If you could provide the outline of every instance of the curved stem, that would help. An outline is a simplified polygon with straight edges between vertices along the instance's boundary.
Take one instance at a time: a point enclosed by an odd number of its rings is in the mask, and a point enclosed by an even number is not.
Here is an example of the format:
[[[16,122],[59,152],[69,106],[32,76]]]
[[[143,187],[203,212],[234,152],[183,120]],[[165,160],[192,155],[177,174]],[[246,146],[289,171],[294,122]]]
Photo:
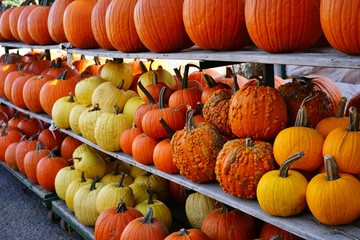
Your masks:
[[[347,98],[346,97],[342,97],[337,107],[336,113],[335,116],[337,118],[343,118],[344,116],[344,111],[347,100]]]
[[[148,99],[150,104],[152,105],[156,104],[156,102],[152,96],[143,85],[140,80],[138,83],[137,83],[140,89],[145,95]]]
[[[335,160],[330,154],[324,156],[324,161],[326,176],[326,180],[329,181],[335,180],[340,178],[338,171],[337,165]]]
[[[117,186],[118,188],[123,187],[123,182],[125,177],[125,173],[124,172],[121,176],[120,180],[118,181]]]
[[[195,110],[191,108],[188,108],[187,112],[186,113],[186,125],[185,123],[186,128],[186,132],[190,131],[196,128],[194,118],[193,120],[193,116],[195,112]]]
[[[149,206],[147,211],[143,219],[140,220],[141,223],[148,224],[152,224],[153,210],[151,206]]]
[[[82,171],[81,174],[81,182],[84,183],[86,182],[85,172]]]
[[[165,86],[161,88],[159,100],[159,109],[164,109],[165,107],[165,94],[167,89]]]
[[[292,163],[296,161],[304,156],[304,152],[297,152],[297,153],[285,160],[281,165],[279,169],[279,176],[283,178],[287,178],[288,176],[288,172]]]
[[[305,106],[301,106],[298,111],[294,126],[297,127],[306,127],[308,122],[307,116],[307,112]]]
[[[96,189],[96,184],[99,180],[99,176],[97,175],[96,175],[93,180],[92,182],[89,190],[92,191]]]
[[[127,210],[126,205],[123,199],[121,199],[116,209],[116,213],[123,213]]]
[[[210,89],[211,88],[216,87],[217,85],[216,81],[209,75],[205,73],[203,76],[203,80],[206,82]]]
[[[174,131],[173,131],[162,117],[161,117],[159,121],[160,121],[161,125],[163,126],[166,131],[168,135],[170,140],[171,140],[173,135],[174,135]]]

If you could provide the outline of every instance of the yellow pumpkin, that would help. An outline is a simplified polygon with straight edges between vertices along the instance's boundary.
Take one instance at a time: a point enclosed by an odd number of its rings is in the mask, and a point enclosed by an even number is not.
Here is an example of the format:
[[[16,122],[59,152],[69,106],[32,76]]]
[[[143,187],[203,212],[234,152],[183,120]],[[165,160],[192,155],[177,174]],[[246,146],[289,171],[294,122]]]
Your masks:
[[[92,76],[87,78],[86,78],[77,83],[75,87],[75,94],[79,103],[82,104],[89,104],[93,103],[91,101],[92,94],[97,87],[106,80],[98,76]]]
[[[81,177],[78,178],[72,181],[69,185],[66,190],[65,198],[65,202],[68,208],[72,211],[74,211],[74,197],[76,192],[83,186],[91,184],[92,180],[91,178],[85,178],[85,174],[83,173],[81,173]]]
[[[99,75],[107,81],[112,82],[117,86],[118,86],[124,81],[122,85],[122,89],[127,90],[131,87],[133,79],[133,70],[130,64],[123,62],[123,59],[114,59],[116,60],[106,62],[103,66]]]
[[[85,111],[86,110],[90,110],[92,106],[93,105],[80,104],[75,106],[74,106],[70,112],[69,117],[69,122],[71,130],[76,134],[81,134],[81,132],[79,128],[79,120],[81,113]]]
[[[54,183],[55,187],[55,191],[57,195],[60,199],[65,200],[66,195],[66,191],[71,182],[78,178],[77,172],[75,170],[74,166],[69,166],[61,169],[57,174],[55,178],[55,182]]]
[[[65,129],[71,128],[70,127],[70,120],[69,122],[70,117],[70,113],[73,107],[74,107],[79,104],[76,97],[74,97],[72,93],[69,93],[69,96],[63,97],[58,99],[54,104],[52,110],[52,118],[55,125],[60,128]]]

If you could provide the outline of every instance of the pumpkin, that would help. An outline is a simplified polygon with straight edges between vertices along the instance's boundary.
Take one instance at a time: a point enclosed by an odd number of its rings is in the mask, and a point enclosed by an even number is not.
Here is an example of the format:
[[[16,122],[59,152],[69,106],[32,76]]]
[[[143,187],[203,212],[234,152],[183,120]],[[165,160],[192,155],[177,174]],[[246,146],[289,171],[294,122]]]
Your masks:
[[[288,116],[288,121],[287,126],[293,126],[295,122],[298,111],[301,105],[305,106],[308,112],[308,127],[315,128],[317,123],[323,119],[334,115],[333,108],[329,97],[324,91],[315,89],[315,84],[311,82],[301,81],[297,81],[295,77],[292,82],[289,82],[283,85],[278,88],[282,96],[286,103],[286,107]]]
[[[137,96],[130,97],[126,102],[123,109],[123,114],[126,115],[130,122],[134,122],[134,115],[137,109],[140,105],[144,104],[144,102],[141,97]],[[127,90],[126,93],[128,96],[128,92],[133,90]]]
[[[261,228],[260,230],[260,234],[259,236],[261,239],[268,240],[279,237],[280,239],[287,240],[299,240],[303,239],[299,237],[276,226],[269,223],[265,222]]]
[[[75,93],[76,80],[68,79],[65,80],[66,72],[62,74],[57,78],[50,81],[47,81],[41,88],[39,95],[39,100],[42,107],[46,114],[50,115],[51,116],[54,103],[60,98],[63,97],[68,96],[69,92]]]
[[[34,150],[36,150],[38,139],[37,141],[38,134],[38,133],[29,138],[27,140],[25,134],[22,139],[20,141],[15,150],[16,164],[18,168],[18,169],[21,173],[25,174],[24,163],[24,158],[27,152]]]
[[[120,51],[125,52],[141,52],[148,51],[144,45],[141,41],[136,30],[134,20],[134,10],[137,0],[131,0],[121,1],[115,0],[117,1],[111,1],[106,11],[105,19],[106,33],[109,41],[113,47]],[[123,29],[127,29],[127,31],[122,31]]]
[[[153,162],[156,168],[160,169],[159,170],[170,174],[179,173],[179,169],[178,169],[173,161],[173,157],[171,144],[170,142],[172,137],[174,133],[164,120],[164,119],[160,118],[161,123],[168,133],[169,137],[164,139],[157,143],[153,151]]]
[[[11,12],[16,8],[8,8],[4,11],[3,11],[0,17],[0,32],[3,37],[7,40],[10,41],[16,40],[14,36],[11,31],[10,24],[9,24]]]
[[[357,219],[360,215],[360,205],[358,204],[360,200],[360,181],[351,174],[343,173],[339,173],[336,164],[334,157],[330,155],[325,155],[324,157],[325,173],[321,173],[312,178],[308,185],[306,192],[306,200],[309,208],[314,217],[321,223],[328,225],[336,225],[347,224]],[[333,211],[329,211],[329,209],[333,209]]]
[[[11,144],[15,142],[19,142],[21,139],[23,135],[19,131],[15,130],[13,130],[7,131],[6,129],[8,128],[7,124],[3,124],[1,130],[2,130],[0,138],[0,161],[5,161],[5,154],[7,147]]]
[[[134,179],[126,172],[129,172],[130,168],[131,167],[127,164],[118,160],[119,159],[114,159],[113,158],[115,167],[109,171],[102,177],[100,181],[106,184],[113,183],[118,183],[121,178],[124,178],[122,184],[124,186],[128,186],[134,182]],[[124,172],[126,174],[123,176]],[[108,161],[107,164],[109,163]]]
[[[350,36],[351,42],[344,39],[336,37],[344,32],[353,33],[359,31],[359,24],[348,24],[354,22],[359,22],[359,16],[356,12],[360,9],[360,5],[358,1],[335,1],[331,0],[329,1],[321,1],[320,6],[320,20],[322,29],[325,37],[332,47],[342,52],[347,54],[358,55],[360,54],[360,40],[358,35],[354,35]],[[344,11],[343,9],[346,4],[348,10],[352,11]],[[334,18],[339,19],[339,21],[334,21]]]
[[[145,165],[150,165],[154,164],[153,160],[153,156],[154,150],[158,142],[158,140],[145,134],[146,133],[141,133],[134,138],[131,149],[132,155],[135,161]]]
[[[358,109],[360,109],[360,91],[356,93],[351,97],[351,98],[348,103],[346,107],[345,114],[345,116],[349,116],[349,110],[351,106],[353,106],[357,108]]]
[[[13,142],[7,147],[4,156],[4,162],[11,168],[15,170],[19,170],[18,169],[16,161],[16,148],[19,143],[20,142]]]
[[[44,128],[43,124],[39,119],[30,117],[31,116],[25,115],[25,117],[19,122],[17,126],[27,137],[31,137],[32,136],[38,132],[42,131]]]
[[[69,166],[62,168],[57,174],[54,181],[55,191],[57,195],[60,199],[65,200],[66,192],[67,188],[70,184],[73,181],[78,178],[77,174],[75,170],[74,166]]]
[[[134,9],[134,21],[136,30],[142,43],[150,50],[154,52],[174,52],[191,47],[193,44],[185,30],[182,14],[183,10],[183,1],[179,0],[172,0],[159,2],[155,0],[138,0]]]
[[[92,183],[93,179],[89,178],[85,178],[85,174],[81,172],[81,176],[74,180],[70,183],[66,190],[65,198],[65,202],[70,211],[74,211],[74,197],[77,191],[83,186],[88,186]]]
[[[242,239],[254,239],[256,235],[255,227],[255,223],[253,217],[236,209],[231,210],[223,203],[220,208],[214,210],[207,215],[204,219],[202,224],[201,231],[205,233],[210,239],[225,239],[229,240]]]
[[[79,79],[74,79],[71,77],[79,76],[78,71],[67,64],[67,62],[64,62],[62,58],[61,57],[57,57],[50,66],[49,68],[45,69],[41,72],[41,75],[49,75],[53,77],[53,79],[62,79],[60,80],[66,79],[70,79],[78,83]],[[65,72],[66,70],[66,74]]]
[[[88,111],[92,109],[93,106],[91,104],[89,105],[84,104],[80,104],[75,106],[74,106],[70,112],[69,117],[69,122],[71,130],[76,134],[81,134],[81,132],[79,126],[79,119],[81,115],[84,111]]]
[[[113,109],[116,104],[117,108],[118,106],[119,112],[122,112],[125,104],[126,102],[129,98],[126,94],[125,90],[122,89],[123,85],[123,84],[118,85],[118,86],[114,83],[113,82],[105,81],[96,87],[93,92],[91,97],[91,101],[92,105],[93,105],[97,104],[103,108]]]
[[[113,61],[109,61],[104,64],[99,75],[107,81],[113,82],[116,86],[120,86],[121,85],[122,90],[127,90],[131,87],[134,76],[133,77],[133,72],[132,68],[130,64],[124,62],[123,59],[114,59]]]
[[[122,151],[127,154],[132,155],[132,144],[136,136],[140,135],[142,132],[142,130],[134,125],[131,128],[124,130],[121,134],[119,138],[119,145]]]
[[[98,76],[93,76],[86,78],[77,83],[75,87],[75,95],[77,99],[77,101],[81,104],[90,104],[92,103],[91,98],[94,91],[99,85],[105,81],[104,79]]]
[[[41,89],[42,86],[48,81],[50,81],[54,79],[50,76],[46,75],[36,75],[27,80],[23,87],[23,91],[22,94],[24,102],[27,108],[31,111],[36,113],[40,113],[44,111],[40,103],[40,99],[39,97]]]
[[[54,149],[55,153],[60,153],[60,147],[64,139],[67,135],[59,130],[60,129],[54,129],[50,127],[42,130],[39,134],[38,139],[46,148],[50,149]]]
[[[48,29],[50,35],[53,40],[57,43],[61,43],[68,42],[64,31],[63,18],[64,13],[66,8],[73,0],[65,0],[61,1],[54,1],[51,6],[50,9],[47,21]]]
[[[91,27],[94,37],[100,48],[111,50],[115,49],[112,45],[108,38],[106,30],[106,15],[107,9],[111,1],[112,0],[99,0],[93,9],[91,15]]]
[[[96,220],[99,215],[96,209],[96,202],[97,196],[102,188],[106,185],[98,181],[98,176],[96,176],[90,185],[85,185],[79,188],[76,192],[74,196],[74,212],[76,217],[79,222],[85,225],[93,227],[95,224]]]
[[[202,92],[201,99],[201,103],[204,104],[205,104],[207,100],[211,97],[216,90],[223,89],[230,89],[229,85],[219,82],[217,83],[214,78],[213,79],[210,75],[204,74],[203,78],[208,85],[207,88],[206,86]]]
[[[185,123],[185,116],[184,112],[179,110],[174,107],[165,107],[164,99],[166,90],[164,86],[161,91],[160,101],[159,104],[159,108],[152,109],[146,112],[143,116],[141,122],[142,130],[146,135],[155,139],[166,138],[168,135],[166,131],[158,120],[162,117],[166,123],[168,123],[169,127],[174,131],[180,130],[184,127]]]
[[[182,203],[180,204],[185,204],[186,200],[188,196],[188,189],[185,187],[184,186],[172,181],[169,181],[169,193],[170,197],[176,201],[177,202]]]
[[[17,70],[9,73],[6,77],[4,81],[4,93],[7,99],[12,102],[11,95],[11,89],[14,82],[17,78],[21,76],[26,76],[30,74],[25,70],[23,70],[23,64],[19,64]]]
[[[355,174],[360,174],[360,166],[357,153],[358,151],[358,143],[360,140],[359,121],[359,117],[358,112],[356,108],[352,106],[349,110],[349,127],[347,128],[343,127],[335,129],[329,133],[324,142],[322,152],[323,156],[328,155],[332,155],[335,159],[340,172]]]
[[[168,199],[169,194],[168,181],[165,179],[159,176],[146,171],[141,170],[141,174],[140,172],[134,179],[134,183],[145,184],[150,186],[152,190],[156,195],[156,198],[165,203]]]
[[[23,90],[24,86],[28,80],[34,76],[36,75],[32,74],[24,74],[24,75],[17,77],[14,81],[12,85],[10,93],[12,102],[18,107],[25,109],[26,107],[26,105],[23,96]]]
[[[284,217],[296,215],[302,212],[306,207],[306,190],[308,183],[307,179],[300,173],[294,170],[289,170],[291,165],[296,161],[304,156],[304,152],[297,152],[282,163],[279,170],[270,171],[263,175],[258,184],[257,191],[257,199],[262,210],[271,215]]]
[[[71,136],[66,136],[62,142],[60,148],[61,157],[62,157],[66,160],[71,161],[72,155],[76,148],[82,144],[83,143],[79,140]]]
[[[36,170],[36,175],[39,185],[43,188],[48,191],[53,192],[55,191],[55,179],[58,172],[63,168],[68,166],[68,162],[64,159],[54,154],[53,149],[48,155],[40,159],[37,165]]]
[[[258,183],[262,176],[268,172],[275,169],[276,167],[271,144],[267,142],[257,140],[253,141],[249,138],[244,139],[236,139],[226,142],[217,156],[215,170],[217,180],[224,191],[232,195],[242,198],[256,198],[256,191]]]
[[[266,86],[247,86],[242,88],[233,95],[229,110],[229,121],[233,133],[240,138],[250,137],[254,139],[269,140],[273,139],[280,131],[286,127],[287,119],[287,115],[286,104],[284,100],[277,89]]]
[[[194,192],[189,195],[186,200],[185,205],[185,210],[187,218],[192,227],[196,228],[197,229],[201,229],[202,224],[204,219],[207,215],[218,207],[216,204],[216,200],[209,197],[203,194],[198,192]]]
[[[29,13],[27,23],[28,30],[31,37],[34,40],[36,44],[43,45],[47,45],[55,43],[55,42],[51,37],[49,33],[48,26],[47,21],[48,23],[48,18],[50,10],[50,6],[48,6],[48,1],[44,1],[41,3],[43,4],[36,7]]]
[[[11,61],[9,57],[8,58],[6,64],[2,64],[0,67],[0,97],[2,97],[6,99],[5,91],[4,88],[5,80],[7,76],[10,72],[16,71],[18,67],[17,64],[18,63],[11,63]]]
[[[74,47],[87,49],[96,48],[99,46],[94,37],[91,26],[91,17],[92,11],[96,5],[97,1],[85,0],[78,1],[72,1],[66,8],[63,14],[63,23],[64,31],[66,38]]]
[[[183,228],[178,231],[172,233],[167,236],[164,240],[210,240],[210,239],[205,233],[200,230],[196,229],[187,229]]]
[[[101,116],[100,115],[106,110],[102,110],[98,105],[93,106],[90,110],[86,110],[81,113],[79,117],[78,122],[79,129],[83,137],[90,141],[96,144],[96,140],[94,135],[94,131],[97,119]]]
[[[124,172],[121,176],[120,180],[116,183],[109,183],[104,186],[100,191],[97,196],[96,201],[96,209],[99,214],[108,209],[116,207],[120,200],[124,202],[127,206],[132,207],[134,206],[134,195],[131,188],[128,186],[123,185],[123,181],[126,174]]]
[[[185,128],[176,132],[171,139],[171,144],[173,151],[173,160],[180,172],[180,174],[192,181],[197,182],[206,182],[214,180],[216,179],[215,171],[216,157],[227,139],[213,126],[205,123],[195,127],[193,118],[194,110],[189,110],[188,117]],[[206,153],[201,149],[207,149]]]
[[[279,132],[274,141],[273,147],[274,151],[274,155],[276,162],[280,165],[290,156],[296,153],[296,152],[303,151],[305,156],[298,161],[291,165],[291,169],[297,169],[307,171],[312,171],[316,169],[321,166],[322,162],[322,149],[324,142],[324,138],[319,132],[312,128],[306,127],[307,123],[307,110],[303,105],[299,110],[297,119],[294,127],[290,127],[286,128]]]
[[[144,217],[139,217],[135,219],[128,223],[126,227],[124,228],[120,238],[120,240],[125,240],[129,239],[136,240],[143,240],[145,235],[147,239],[159,240],[163,240],[168,234],[168,230],[162,221],[158,219],[153,217],[153,212],[152,207],[149,207]]]
[[[24,8],[30,4],[30,1],[26,1],[21,4],[21,5],[16,7],[10,12],[9,19],[9,24],[10,30],[14,38],[15,39],[20,42],[21,42],[21,40],[19,36],[17,28],[17,24],[19,17],[19,16]],[[0,32],[1,34],[1,29]]]
[[[73,157],[74,163],[75,168],[78,174],[79,177],[83,171],[85,173],[85,177],[90,178],[95,178],[95,176],[98,176],[99,178],[103,177],[106,173],[106,164],[103,158],[97,153],[93,151],[83,151],[85,152],[81,153],[80,157]]]
[[[248,43],[249,39],[245,23],[244,1],[239,1],[235,0],[231,1],[222,1],[209,5],[207,1],[199,1],[185,0],[183,7],[183,18],[185,29],[190,38],[195,44],[201,48],[206,49],[223,51],[230,50],[240,50]],[[204,10],[199,14],[198,9]],[[202,21],[207,18],[207,21]]]
[[[38,183],[36,171],[38,162],[44,157],[48,156],[51,150],[44,148],[40,141],[38,141],[36,147],[36,149],[30,151],[25,154],[23,162],[24,162],[24,168],[25,174],[30,181],[34,183]]]
[[[103,211],[98,217],[95,224],[94,229],[94,235],[95,239],[100,240],[107,240],[113,238],[119,239],[122,233],[124,228],[126,227],[128,223],[137,218],[142,216],[142,213],[135,208],[127,207],[124,201],[121,200],[117,206],[118,207],[111,208]]]
[[[300,4],[300,2],[294,2],[290,0],[286,0],[285,2],[276,0],[269,2],[265,2],[260,0],[245,1],[245,20],[247,29],[251,39],[256,46],[265,51],[273,53],[301,51],[310,47],[321,37],[322,31],[320,21],[320,0],[309,0]],[[282,11],[285,4],[287,7],[287,11],[285,13]]]
[[[36,75],[40,75],[42,71],[43,71],[51,66],[51,61],[46,59],[41,59],[41,57],[32,61],[23,68],[25,68],[27,66],[28,71],[35,74]],[[45,56],[44,54],[43,56]]]
[[[70,91],[69,96],[62,97],[56,100],[53,106],[51,115],[54,123],[58,128],[67,129],[71,128],[70,127],[69,116],[72,109],[72,108],[78,104],[77,99]]]
[[[334,117],[325,118],[323,119],[317,124],[315,129],[323,135],[324,139],[325,139],[330,132],[336,128],[340,127],[344,128],[348,126],[349,119],[348,117],[344,117],[344,111],[347,99],[345,98],[347,97],[343,97],[339,103],[338,106],[337,110]]]

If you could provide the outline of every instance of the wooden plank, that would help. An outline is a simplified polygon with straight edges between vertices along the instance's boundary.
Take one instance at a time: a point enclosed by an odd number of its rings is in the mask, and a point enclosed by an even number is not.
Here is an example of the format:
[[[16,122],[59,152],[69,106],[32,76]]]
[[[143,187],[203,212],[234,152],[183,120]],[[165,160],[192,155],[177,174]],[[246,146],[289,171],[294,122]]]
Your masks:
[[[60,44],[46,45],[30,45],[20,42],[0,42],[0,46],[4,47],[8,47],[16,49],[18,48],[33,49],[61,49]]]

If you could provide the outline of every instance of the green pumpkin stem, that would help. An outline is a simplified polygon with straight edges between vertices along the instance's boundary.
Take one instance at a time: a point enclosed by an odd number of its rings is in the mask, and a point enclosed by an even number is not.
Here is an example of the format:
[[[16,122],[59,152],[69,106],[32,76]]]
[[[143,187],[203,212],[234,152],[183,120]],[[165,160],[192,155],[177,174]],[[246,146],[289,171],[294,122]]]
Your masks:
[[[40,134],[40,131],[38,131],[38,132],[31,136],[30,137],[28,140],[28,141],[32,141],[37,139]]]
[[[139,67],[140,69],[142,74],[148,72],[148,71],[145,65],[142,61],[139,61]]]
[[[116,213],[123,213],[127,210],[126,205],[123,199],[121,199],[116,209]]]
[[[65,80],[66,76],[68,72],[67,70],[63,70],[65,71],[61,72],[57,78],[59,80]]]
[[[48,155],[48,157],[52,158],[56,157],[55,151],[59,149],[58,148],[56,145],[53,149],[52,148]]]
[[[155,85],[158,83],[158,77],[156,73],[156,72],[153,71],[152,74],[153,75],[152,80],[152,84]]]
[[[182,90],[187,89],[188,87],[188,81],[189,69],[190,67],[194,67],[200,70],[201,70],[197,65],[193,64],[186,64],[185,66],[183,79],[181,80],[183,80],[182,83]]]
[[[162,87],[160,91],[159,102],[159,109],[165,109],[165,94],[167,89],[164,85],[164,87]]]
[[[89,112],[97,111],[101,110],[98,103],[95,103],[92,109],[89,110]]]
[[[342,97],[341,100],[340,100],[338,105],[337,108],[335,115],[336,118],[343,118],[344,116],[344,111],[347,100],[347,98],[346,97]]]
[[[81,177],[79,178],[81,178],[81,182],[84,183],[86,182],[85,172],[82,171],[81,173]]]
[[[156,102],[152,96],[149,92],[143,85],[140,80],[137,84],[140,89],[145,95],[148,99],[150,104],[152,105],[156,104]]]
[[[96,175],[93,180],[92,182],[89,190],[91,191],[96,190],[96,184],[99,180],[99,177],[100,176]]]
[[[188,132],[196,128],[195,122],[193,117],[195,113],[195,110],[190,107],[189,107],[186,113],[186,122],[185,126],[186,128],[186,132]]]
[[[166,131],[168,135],[169,139],[171,139],[174,134],[174,132],[169,126],[163,118],[159,118],[161,119],[159,120],[161,124],[164,128]]]
[[[119,166],[120,168],[120,164],[118,164],[120,163],[116,164],[114,171],[114,174],[112,175],[116,176],[121,174],[122,172],[121,173]]]
[[[283,178],[287,178],[288,176],[288,172],[292,163],[298,160],[304,156],[304,152],[301,151],[296,153],[292,156],[286,159],[281,165],[279,169],[279,176]]]
[[[149,206],[145,215],[140,221],[141,223],[146,224],[152,224],[153,210],[151,206]]]
[[[123,173],[121,176],[120,180],[118,181],[117,186],[118,188],[123,187],[123,183],[125,176],[126,173]]]
[[[42,149],[42,143],[39,141],[37,141],[36,145],[36,149],[34,150],[39,151]]]
[[[208,74],[204,74],[203,76],[203,80],[206,82],[209,87],[209,88],[213,88],[213,87],[217,86],[217,82],[209,75]]]
[[[340,178],[336,162],[334,158],[329,154],[324,156],[324,163],[326,175],[326,180],[328,181],[332,181]]]
[[[348,131],[351,132],[358,132],[359,130],[359,117],[358,112],[356,108],[357,107],[351,106],[349,109],[349,117],[350,123]]]
[[[182,83],[183,82],[183,78],[181,74],[179,69],[177,68],[172,69],[174,70],[176,77],[179,83],[180,81]]]
[[[306,127],[308,123],[307,115],[307,111],[305,107],[306,106],[301,106],[298,111],[296,119],[294,125],[296,127]]]

